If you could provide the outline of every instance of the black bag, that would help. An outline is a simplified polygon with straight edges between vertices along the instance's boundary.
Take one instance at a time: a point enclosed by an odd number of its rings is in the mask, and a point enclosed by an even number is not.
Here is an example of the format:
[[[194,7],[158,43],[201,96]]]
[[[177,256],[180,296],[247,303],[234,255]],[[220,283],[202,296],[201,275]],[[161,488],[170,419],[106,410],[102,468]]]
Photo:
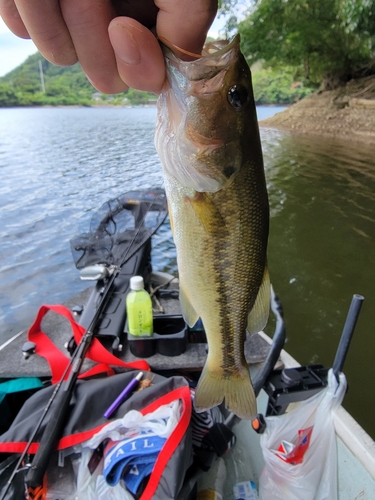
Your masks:
[[[185,478],[185,474],[192,462],[193,454],[190,425],[192,407],[190,391],[187,381],[183,377],[177,376],[166,378],[155,374],[150,387],[135,393],[118,408],[111,419],[120,418],[131,410],[138,410],[144,415],[154,411],[160,406],[169,404],[176,400],[180,401],[180,415],[176,426],[159,453],[152,472],[138,497],[141,500],[174,500],[181,489]],[[65,454],[75,450],[77,446],[85,442],[110,422],[102,416],[124,388],[138,373],[133,371],[115,375],[102,379],[78,380],[70,405],[70,416],[57,447],[60,452],[65,450]],[[6,484],[18,458],[25,448],[54,389],[54,385],[40,390],[28,399],[7,432],[0,436],[0,453],[16,454],[4,461],[0,468],[0,495],[5,489]],[[23,478],[27,472],[23,471],[18,473],[5,499],[18,499],[24,496]],[[56,476],[56,465],[57,457],[51,457],[51,464],[47,470],[44,491],[40,499],[47,498],[47,492],[52,486],[49,478]],[[59,477],[63,476],[62,471],[73,475],[65,459],[64,468],[59,470]],[[38,447],[37,440],[29,448],[30,453],[35,453]],[[41,434],[48,422],[48,413],[40,430]]]

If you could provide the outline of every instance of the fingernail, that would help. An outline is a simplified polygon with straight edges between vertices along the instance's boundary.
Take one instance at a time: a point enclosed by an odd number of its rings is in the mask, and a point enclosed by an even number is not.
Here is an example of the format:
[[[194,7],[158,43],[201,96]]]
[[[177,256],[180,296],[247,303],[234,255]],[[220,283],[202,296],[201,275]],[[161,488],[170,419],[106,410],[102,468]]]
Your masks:
[[[90,84],[94,87],[95,87],[93,82],[89,76],[88,76],[86,72],[85,75]]]
[[[126,28],[120,24],[116,24],[111,27],[111,40],[116,56],[125,63],[129,65],[138,65],[141,61],[141,56],[138,45],[131,31]]]

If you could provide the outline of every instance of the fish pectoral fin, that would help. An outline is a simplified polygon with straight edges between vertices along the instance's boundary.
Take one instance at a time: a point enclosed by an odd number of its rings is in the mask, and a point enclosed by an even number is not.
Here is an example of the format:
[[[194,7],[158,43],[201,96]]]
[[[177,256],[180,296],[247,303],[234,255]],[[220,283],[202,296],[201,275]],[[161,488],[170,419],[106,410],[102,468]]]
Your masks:
[[[186,294],[183,288],[180,283],[180,293],[179,295],[182,312],[182,314],[186,323],[187,323],[189,327],[193,327],[195,325],[199,318],[199,316],[196,312]]]
[[[230,376],[223,376],[219,373],[215,371],[210,371],[206,363],[199,380],[194,399],[194,407],[197,412],[206,411],[222,403],[225,398],[225,407],[234,413],[239,417],[245,419],[253,419],[257,413],[256,398],[252,385],[248,369],[244,368],[237,374]]]
[[[224,218],[221,214],[218,208],[206,193],[197,192],[193,198],[188,198],[188,202],[189,201],[197,217],[200,222],[204,227],[207,233],[212,233],[220,229],[221,231],[226,228],[226,222]]]
[[[255,303],[248,316],[247,330],[249,334],[257,333],[263,329],[266,325],[268,320],[270,307],[271,294],[271,290],[270,279],[268,269],[266,265],[264,272],[262,283],[259,290]]]
[[[172,212],[169,200],[167,200],[168,209],[168,213],[170,222],[171,229],[173,238],[174,238],[174,224],[173,219]]]

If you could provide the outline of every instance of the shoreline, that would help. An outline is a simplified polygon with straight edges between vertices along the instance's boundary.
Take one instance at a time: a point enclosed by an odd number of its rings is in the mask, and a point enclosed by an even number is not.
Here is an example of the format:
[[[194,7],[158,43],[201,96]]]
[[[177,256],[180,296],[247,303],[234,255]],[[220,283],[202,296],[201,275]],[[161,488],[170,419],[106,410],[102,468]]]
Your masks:
[[[107,104],[94,104],[86,105],[82,104],[62,105],[30,105],[20,106],[22,105],[16,106],[0,106],[0,110],[3,109],[78,109],[89,108],[87,109],[94,108],[135,108],[139,107],[144,108],[155,108],[157,104],[137,104],[129,105],[131,104],[122,105],[118,105],[106,103]]]
[[[375,76],[371,76],[349,82],[344,86],[331,91],[319,91],[291,106],[285,110],[259,122],[259,126],[288,130],[293,133],[315,135],[330,137],[375,145]]]
[[[56,109],[62,109],[93,108],[135,108],[139,107],[146,108],[153,108],[157,107],[157,103],[141,104],[122,104],[98,103],[94,103],[89,105],[80,104],[64,105],[42,105],[12,106],[0,106],[0,110],[3,109]],[[286,104],[282,103],[280,104],[256,104],[256,107],[268,108],[281,107],[289,108],[294,104]]]
[[[268,104],[256,105],[257,107],[270,108],[282,106],[286,109],[268,118],[259,120],[259,126],[284,130],[297,134],[318,136],[370,145],[375,145],[375,76],[371,75],[360,79],[352,80],[343,86],[331,91],[318,91],[294,104]],[[157,103],[139,104],[112,104],[108,102],[98,102],[87,105],[83,104],[65,105],[45,105],[4,107],[0,109],[47,109],[60,108],[75,109],[79,108],[104,109],[155,108]]]

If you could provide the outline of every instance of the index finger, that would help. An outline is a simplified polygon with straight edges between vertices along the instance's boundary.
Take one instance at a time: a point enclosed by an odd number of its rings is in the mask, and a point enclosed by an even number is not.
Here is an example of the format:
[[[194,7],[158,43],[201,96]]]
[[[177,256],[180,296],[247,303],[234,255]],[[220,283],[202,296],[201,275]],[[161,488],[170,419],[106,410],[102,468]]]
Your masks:
[[[114,15],[110,0],[93,1],[91,0],[60,0],[62,13],[66,23],[82,68],[85,73],[93,85],[102,92],[110,94],[122,92],[127,89],[126,85],[121,79],[118,73],[115,56],[110,41],[108,31],[108,26]]]
[[[74,64],[77,60],[77,55],[66,25],[61,13],[60,6],[58,0],[34,0],[31,2],[28,0],[15,0],[15,5],[24,24],[30,36],[41,53],[47,60],[54,64],[67,65]]]
[[[0,0],[0,14],[3,20],[9,29],[17,36],[21,38],[30,38],[29,34],[20,16],[16,6],[13,0]]]
[[[200,54],[208,32],[217,12],[218,4],[217,0],[154,0],[159,10],[157,17],[156,30],[158,36],[164,38],[174,45],[192,53]],[[183,58],[182,54],[178,54]]]

